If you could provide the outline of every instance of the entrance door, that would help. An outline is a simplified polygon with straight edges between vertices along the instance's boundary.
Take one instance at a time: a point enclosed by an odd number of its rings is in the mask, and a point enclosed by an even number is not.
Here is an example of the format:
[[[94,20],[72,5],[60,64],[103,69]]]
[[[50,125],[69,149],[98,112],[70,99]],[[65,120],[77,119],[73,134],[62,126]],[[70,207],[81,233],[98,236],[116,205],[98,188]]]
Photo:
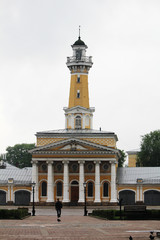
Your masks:
[[[5,205],[6,203],[6,192],[4,191],[0,191],[0,205]]]
[[[21,191],[17,191],[15,194],[15,205],[29,205],[30,201],[30,192],[23,190],[19,190]]]
[[[148,190],[150,191],[146,191],[144,194],[144,202],[146,205],[155,206],[160,206],[160,192],[155,190]]]
[[[79,196],[79,186],[77,181],[73,181],[71,184],[71,204],[73,205],[77,205],[78,204]]]
[[[124,199],[122,201],[122,205],[134,205],[135,203],[135,192],[128,190],[124,190],[120,192],[119,195],[119,199]]]

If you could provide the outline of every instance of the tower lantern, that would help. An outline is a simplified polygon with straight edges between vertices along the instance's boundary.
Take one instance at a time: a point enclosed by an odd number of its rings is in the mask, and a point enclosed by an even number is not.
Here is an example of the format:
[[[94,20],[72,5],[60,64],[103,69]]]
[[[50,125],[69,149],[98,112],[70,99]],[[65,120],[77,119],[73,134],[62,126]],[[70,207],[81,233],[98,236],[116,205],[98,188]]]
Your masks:
[[[73,55],[71,57],[67,57],[67,67],[69,68],[71,75],[70,89],[69,100],[68,108],[64,108],[65,114],[65,128],[70,129],[92,129],[93,120],[93,113],[95,110],[94,108],[90,108],[89,103],[88,79],[88,75],[89,71],[93,64],[91,56],[86,56],[86,52],[87,46],[81,39],[80,34],[78,38],[78,39],[72,46],[73,51]]]

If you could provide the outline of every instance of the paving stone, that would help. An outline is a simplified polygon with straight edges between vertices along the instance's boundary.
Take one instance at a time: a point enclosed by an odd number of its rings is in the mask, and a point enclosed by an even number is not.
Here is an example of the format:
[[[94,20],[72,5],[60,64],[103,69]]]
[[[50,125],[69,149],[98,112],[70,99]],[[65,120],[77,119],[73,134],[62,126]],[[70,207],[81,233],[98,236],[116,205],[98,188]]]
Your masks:
[[[63,209],[62,213],[61,222],[57,222],[57,219],[55,215],[46,215],[48,210],[46,211],[44,207],[41,211],[44,214],[40,215],[32,216],[23,220],[0,220],[0,240],[63,240],[114,240],[129,239],[130,234],[133,238],[133,240],[145,240],[149,239],[149,231],[159,229],[160,232],[160,221],[114,221],[103,220],[86,216],[80,215],[79,209],[76,216],[76,209]],[[74,215],[71,213],[74,212]]]

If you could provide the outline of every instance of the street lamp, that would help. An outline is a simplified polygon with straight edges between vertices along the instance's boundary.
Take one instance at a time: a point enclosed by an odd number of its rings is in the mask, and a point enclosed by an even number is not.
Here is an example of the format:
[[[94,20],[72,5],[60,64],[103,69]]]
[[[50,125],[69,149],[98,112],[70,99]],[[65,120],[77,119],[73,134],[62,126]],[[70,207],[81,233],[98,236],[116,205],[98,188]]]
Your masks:
[[[84,216],[87,216],[86,201],[86,187],[87,183],[85,182],[83,183],[84,189],[84,196],[85,200],[84,211]]]
[[[33,193],[32,191],[33,195],[33,203],[32,212],[32,216],[35,216],[35,203],[34,199],[35,187],[36,183],[34,182],[32,182],[32,187]]]

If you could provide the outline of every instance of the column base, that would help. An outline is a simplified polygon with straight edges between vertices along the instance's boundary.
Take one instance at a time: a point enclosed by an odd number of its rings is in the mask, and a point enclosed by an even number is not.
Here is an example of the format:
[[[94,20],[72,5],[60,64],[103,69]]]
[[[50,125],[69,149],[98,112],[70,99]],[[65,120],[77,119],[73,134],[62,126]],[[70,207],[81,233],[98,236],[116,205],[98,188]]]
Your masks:
[[[66,199],[65,199],[61,202],[65,203],[69,203],[70,201]]]
[[[101,200],[97,199],[96,200],[95,198],[94,203],[101,203]]]
[[[116,199],[112,199],[111,198],[110,203],[117,203],[119,201]]]
[[[52,203],[55,201],[53,199],[49,199],[45,202],[50,203],[51,202]]]
[[[13,201],[7,201],[7,205],[13,205],[14,204]]]
[[[84,201],[85,200],[82,199],[78,200],[78,203],[84,203]]]

